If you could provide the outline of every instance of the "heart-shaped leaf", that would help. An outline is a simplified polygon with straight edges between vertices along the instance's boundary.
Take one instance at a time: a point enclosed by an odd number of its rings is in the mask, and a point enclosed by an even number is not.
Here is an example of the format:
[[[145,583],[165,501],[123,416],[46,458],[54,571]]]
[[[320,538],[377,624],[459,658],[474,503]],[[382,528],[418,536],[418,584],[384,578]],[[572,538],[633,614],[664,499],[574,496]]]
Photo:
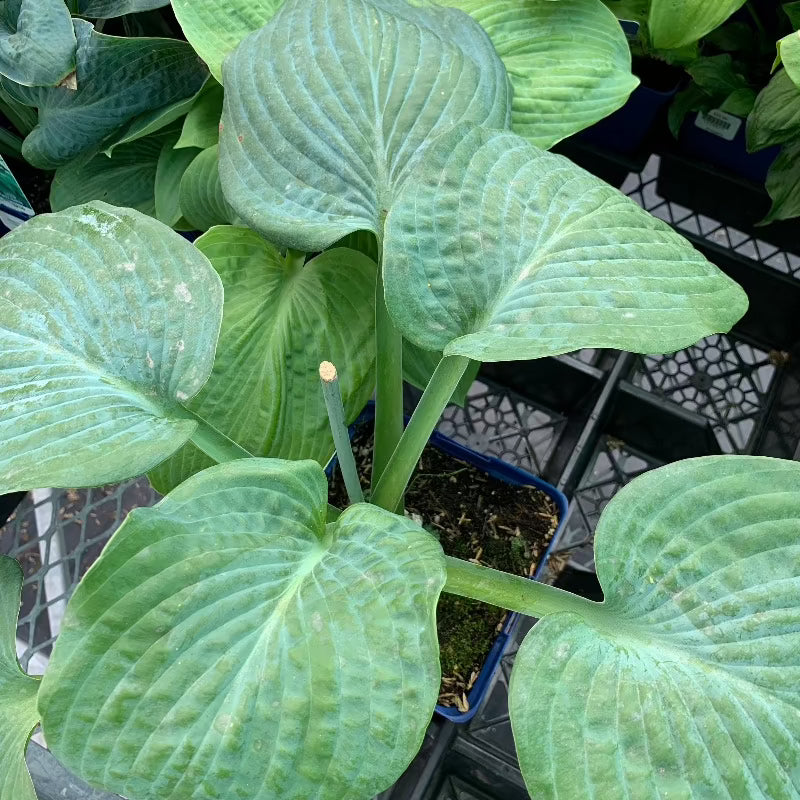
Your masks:
[[[56,86],[75,69],[77,45],[70,14],[63,0],[6,0],[0,11],[0,74],[14,82],[26,86]]]
[[[0,493],[36,487],[96,485],[141,474],[169,456],[190,437],[198,424],[180,404],[198,393],[211,372],[222,309],[222,286],[207,258],[182,237],[155,220],[139,213],[98,202],[32,218],[0,240],[0,349],[3,353],[0,375]]]
[[[218,144],[220,123],[223,104],[223,88],[216,81],[211,81],[204,91],[199,95],[186,117],[183,126],[181,135],[176,148],[197,148],[204,149]]]
[[[583,619],[573,613],[555,613],[538,622],[520,648],[512,675],[509,704],[520,764],[531,795],[538,798],[617,797],[659,800],[664,797],[793,800],[800,795],[798,751],[800,744],[800,599],[800,463],[756,457],[718,456],[675,463],[641,476],[620,491],[603,512],[595,537],[596,567],[606,600]]]
[[[28,740],[39,720],[37,701],[39,681],[25,674],[21,669],[17,660],[15,645],[17,623],[23,574],[19,564],[13,559],[0,554],[0,796],[5,800],[36,800],[36,796],[25,762],[25,752]]]
[[[24,141],[23,154],[29,162],[42,169],[54,169],[84,153],[92,151],[118,132],[135,116],[173,103],[197,92],[207,78],[207,71],[188,44],[177,40],[139,37],[129,38],[98,34],[89,22],[77,19],[73,21],[78,43],[76,75],[78,90],[62,88],[30,88],[16,85],[4,78],[2,85],[17,101],[39,108],[39,123]]]
[[[774,75],[768,84],[758,95],[752,111],[747,121],[747,146],[750,151],[756,151],[775,144],[780,144],[796,138],[800,135],[800,89],[792,80],[784,68]]]
[[[87,162],[79,159],[56,170],[50,192],[50,203],[53,211],[59,211],[71,206],[95,200],[100,200],[116,206],[129,207],[155,217],[155,196],[154,191],[157,165],[166,137],[163,131],[116,147],[110,156],[100,153]]]
[[[446,5],[462,9],[479,22],[489,35],[508,72],[513,87],[512,122],[514,131],[540,147],[549,148],[565,137],[585,128],[622,106],[639,81],[631,72],[630,47],[616,17],[600,0],[446,0]]]
[[[484,31],[469,17],[458,10],[434,7],[417,10],[402,0],[288,0],[267,26],[247,37],[225,63],[225,106],[220,143],[220,176],[226,197],[239,216],[272,241],[308,252],[323,249],[353,230],[365,229],[381,234],[385,214],[409,170],[412,159],[434,136],[461,120],[503,127],[508,121],[510,98],[505,70]]]
[[[327,526],[327,481],[319,464],[253,458],[215,466],[189,479],[154,508],[133,511],[79,586],[69,604],[39,698],[45,736],[56,756],[86,780],[137,800],[202,797],[208,800],[296,798],[307,800],[367,800],[395,781],[416,753],[435,705],[440,679],[434,609],[446,576],[439,542],[411,521],[366,504],[352,506]]]
[[[150,10],[169,5],[169,0],[81,0],[78,4],[78,12],[83,16],[94,18],[111,18]]]
[[[225,199],[223,194],[219,176],[219,146],[215,145],[198,154],[191,163],[182,177],[180,185],[179,203],[183,215],[193,229],[205,231],[216,225],[223,225],[235,222],[235,214]]]
[[[653,46],[660,49],[675,49],[697,41],[722,23],[744,4],[745,0],[685,0],[651,0],[648,22],[650,36]]]
[[[319,382],[319,364],[326,359],[338,365],[346,418],[351,423],[363,409],[375,388],[374,302],[377,267],[373,261],[359,252],[340,248],[326,251],[305,264],[293,254],[284,258],[275,247],[247,228],[227,226],[213,228],[194,243],[216,268],[223,282],[225,300],[222,326],[212,376],[188,407],[254,455],[296,459],[311,458],[325,465],[334,451],[327,411]],[[151,479],[160,492],[168,491],[192,474],[214,463],[190,443],[151,474]]]
[[[234,50],[249,33],[259,29],[269,21],[281,5],[284,0],[217,0],[212,4],[188,0],[172,0],[172,6],[186,38],[208,66],[212,74],[218,81],[222,82],[222,64],[225,57]]]
[[[386,222],[384,281],[388,311],[405,337],[424,348],[483,361],[531,359],[587,347],[609,347],[647,353],[674,351],[716,331],[727,331],[748,307],[743,291],[666,225],[612,187],[559,156],[540,150],[512,133],[462,126],[439,137],[398,195]]]

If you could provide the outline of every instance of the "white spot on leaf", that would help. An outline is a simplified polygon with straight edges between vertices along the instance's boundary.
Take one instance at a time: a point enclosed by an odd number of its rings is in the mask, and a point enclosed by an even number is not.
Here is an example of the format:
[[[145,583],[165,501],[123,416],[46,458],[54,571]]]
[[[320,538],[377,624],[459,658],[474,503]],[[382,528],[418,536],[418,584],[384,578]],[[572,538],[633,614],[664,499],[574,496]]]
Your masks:
[[[182,282],[175,286],[174,293],[177,299],[187,303],[191,302],[192,296],[186,284]]]
[[[312,615],[311,620],[311,624],[315,631],[320,632],[323,630],[323,621],[321,615],[317,610]]]
[[[146,362],[149,369],[153,370],[155,365],[153,359],[149,351],[147,351],[146,354]]]

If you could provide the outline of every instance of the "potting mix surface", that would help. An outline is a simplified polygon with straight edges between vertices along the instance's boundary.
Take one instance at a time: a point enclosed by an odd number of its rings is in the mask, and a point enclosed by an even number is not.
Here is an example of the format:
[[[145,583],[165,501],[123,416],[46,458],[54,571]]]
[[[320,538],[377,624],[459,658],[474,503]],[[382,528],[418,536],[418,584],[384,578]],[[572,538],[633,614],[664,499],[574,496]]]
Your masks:
[[[547,494],[531,486],[513,486],[490,476],[473,466],[444,453],[429,445],[423,453],[405,496],[406,515],[411,516],[438,538],[446,554],[507,572],[525,576],[533,575],[558,525],[556,505]],[[507,614],[506,610],[443,592],[436,610],[442,672],[439,704],[469,711],[467,695],[474,684],[497,636],[502,630]],[[370,422],[358,428],[353,439],[353,449],[363,487],[369,487],[372,452],[372,427]],[[348,503],[341,474],[337,467],[331,480],[329,502],[341,509]]]

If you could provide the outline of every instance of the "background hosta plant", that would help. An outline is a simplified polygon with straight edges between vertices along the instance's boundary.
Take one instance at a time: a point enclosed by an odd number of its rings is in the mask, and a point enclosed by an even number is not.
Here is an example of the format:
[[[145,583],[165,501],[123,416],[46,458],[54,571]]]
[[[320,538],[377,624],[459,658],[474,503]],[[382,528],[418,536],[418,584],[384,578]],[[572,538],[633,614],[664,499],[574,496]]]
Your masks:
[[[218,223],[193,246],[150,215],[93,201],[27,222],[0,243],[0,343],[10,356],[0,364],[0,491],[44,485],[100,483],[148,471],[169,493],[157,507],[132,513],[74,593],[37,699],[8,712],[13,773],[25,778],[20,754],[36,717],[54,754],[93,784],[137,800],[204,798],[367,800],[394,781],[415,754],[434,707],[439,676],[434,610],[442,589],[543,618],[523,645],[512,686],[512,714],[523,771],[535,796],[569,795],[574,777],[556,775],[563,741],[586,741],[583,795],[795,797],[799,789],[791,754],[799,729],[794,695],[776,676],[792,665],[798,581],[792,534],[800,508],[799,465],[766,459],[711,458],[674,465],[635,481],[609,505],[598,533],[598,567],[608,600],[602,605],[520,578],[444,556],[435,538],[399,513],[407,481],[442,410],[477,360],[534,358],[594,345],[663,352],[732,326],[748,306],[743,291],[665,225],[600,181],[513,131],[514,107],[506,67],[480,24],[459,9],[409,5],[403,0],[287,0],[264,27],[228,43],[218,156],[211,135],[215,98],[163,135],[176,139],[161,169],[179,174],[178,152],[197,149],[183,178],[196,170],[197,204],[166,197],[167,216],[205,214]],[[332,448],[316,376],[320,359],[337,358],[348,420],[377,386],[376,440],[370,501],[330,509],[323,465]],[[405,433],[401,424],[404,352],[432,376]],[[598,697],[589,714],[562,715],[544,735],[530,724],[567,704],[569,697]],[[531,694],[529,679],[546,669],[553,692]],[[0,696],[16,689],[19,672],[0,670]],[[779,578],[761,585],[775,556]],[[0,608],[9,631],[16,608]],[[745,748],[756,725],[763,738]],[[11,567],[0,578],[15,590]],[[715,739],[707,760],[699,745]]]

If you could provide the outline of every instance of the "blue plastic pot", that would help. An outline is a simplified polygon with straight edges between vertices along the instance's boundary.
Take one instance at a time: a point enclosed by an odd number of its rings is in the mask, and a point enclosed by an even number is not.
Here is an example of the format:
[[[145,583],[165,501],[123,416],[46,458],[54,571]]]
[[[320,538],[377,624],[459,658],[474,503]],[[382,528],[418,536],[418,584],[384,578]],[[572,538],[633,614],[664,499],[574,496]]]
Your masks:
[[[678,86],[665,92],[640,84],[632,93],[624,106],[588,128],[576,134],[577,138],[606,150],[629,155],[639,150],[658,115],[672,99],[677,92]]]
[[[780,146],[769,147],[754,153],[748,153],[746,145],[746,120],[730,115],[719,116],[720,132],[729,134],[725,136],[700,128],[697,123],[698,117],[696,113],[689,114],[681,128],[679,140],[681,151],[703,162],[714,165],[759,184],[765,183],[768,170],[780,151]],[[732,126],[724,124],[728,118],[734,122],[735,134],[731,136]],[[705,115],[704,119],[709,120],[709,116]],[[707,127],[714,127],[706,122]],[[716,118],[712,115],[711,122]]]
[[[447,454],[468,463],[495,478],[516,486],[532,486],[544,492],[554,501],[558,512],[559,522],[548,547],[542,556],[532,580],[540,579],[566,523],[568,504],[566,496],[556,488],[530,473],[496,458],[480,454],[454,441],[435,430],[430,439],[432,445]],[[474,684],[467,697],[470,710],[462,712],[455,708],[436,705],[435,709],[438,714],[455,723],[466,723],[473,717],[484,700],[496,672],[506,651],[511,643],[521,617],[519,613],[509,613],[502,630],[498,635]],[[370,403],[351,427],[351,437],[356,427],[374,421],[374,403]],[[326,469],[326,473],[330,476],[336,463],[335,456]]]

